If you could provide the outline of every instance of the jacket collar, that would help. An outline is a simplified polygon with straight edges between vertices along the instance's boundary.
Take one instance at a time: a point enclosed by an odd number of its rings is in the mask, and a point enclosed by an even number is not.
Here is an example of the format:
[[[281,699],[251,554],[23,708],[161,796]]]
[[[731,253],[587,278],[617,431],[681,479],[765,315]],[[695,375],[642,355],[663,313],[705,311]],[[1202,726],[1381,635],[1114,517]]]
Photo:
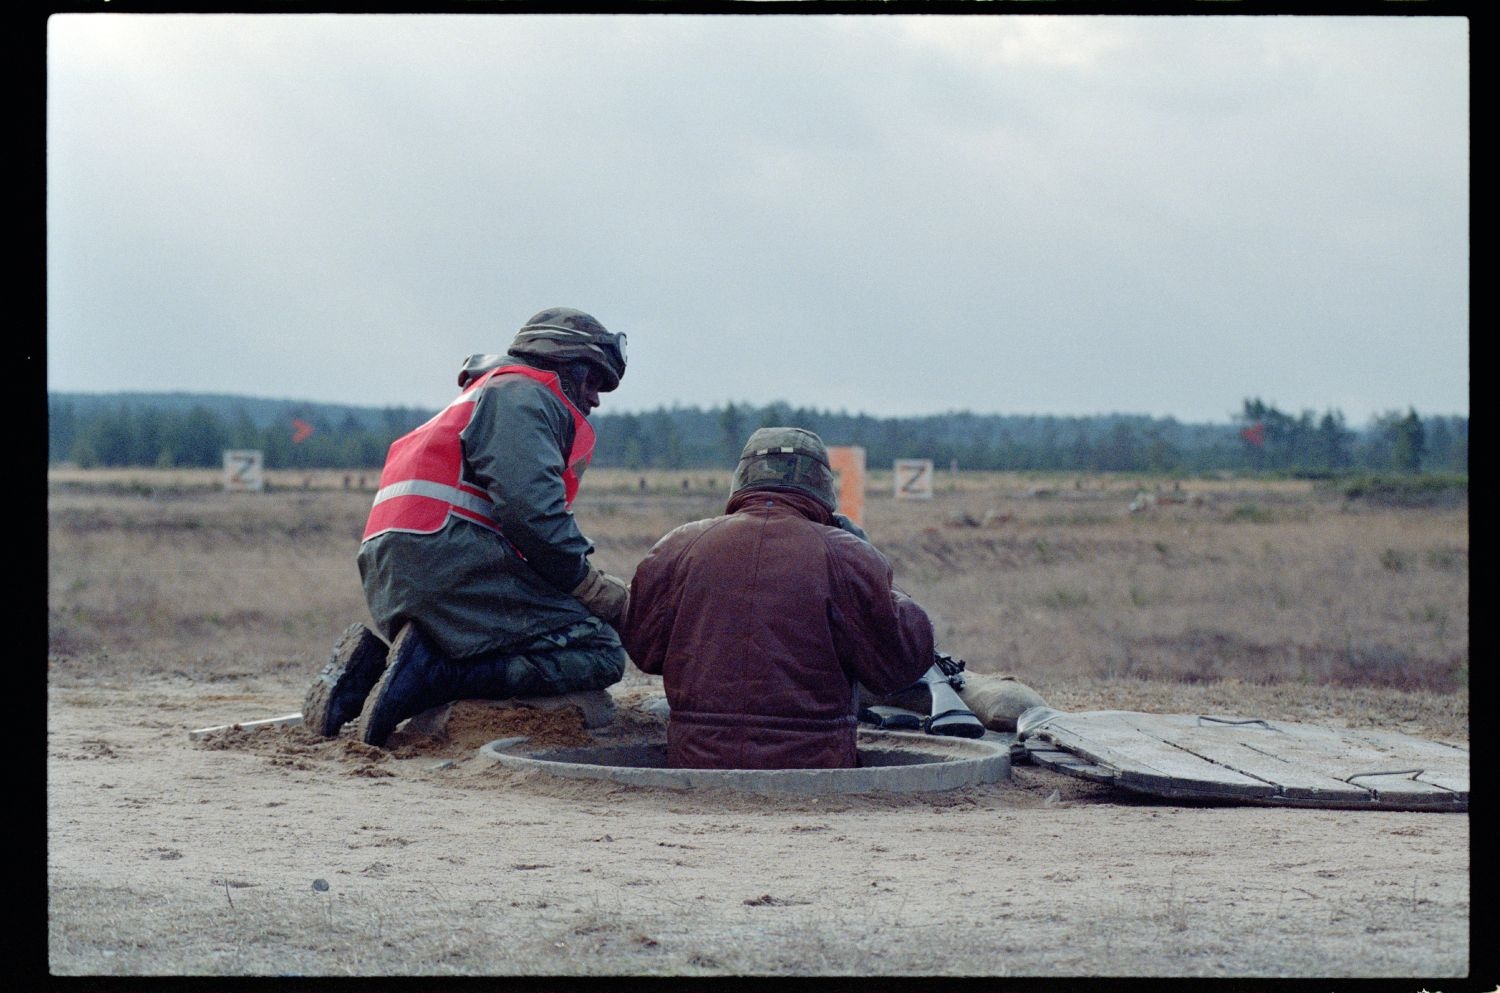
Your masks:
[[[464,388],[486,373],[497,367],[511,365],[521,365],[533,368],[539,368],[538,364],[530,361],[523,357],[510,354],[475,354],[468,357],[461,366],[458,377],[459,388]]]
[[[829,510],[818,500],[797,490],[759,486],[742,490],[732,495],[726,506],[726,513],[733,514],[746,507],[768,502],[786,506],[800,515],[818,524],[831,525],[832,518]]]

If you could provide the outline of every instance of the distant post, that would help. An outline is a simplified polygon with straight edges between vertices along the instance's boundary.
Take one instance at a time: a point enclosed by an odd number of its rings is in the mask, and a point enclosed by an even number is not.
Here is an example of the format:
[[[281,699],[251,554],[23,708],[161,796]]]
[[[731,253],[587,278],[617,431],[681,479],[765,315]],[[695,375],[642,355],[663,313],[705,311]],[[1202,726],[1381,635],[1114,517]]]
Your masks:
[[[262,450],[223,450],[224,478],[224,490],[229,491],[261,492],[265,486],[262,473],[263,455]]]
[[[838,494],[838,511],[858,525],[863,526],[863,517],[865,482],[865,448],[858,446],[827,446],[830,466],[835,475],[835,483]]]
[[[893,462],[894,496],[898,499],[932,499],[933,493],[934,463],[929,459],[900,459]]]

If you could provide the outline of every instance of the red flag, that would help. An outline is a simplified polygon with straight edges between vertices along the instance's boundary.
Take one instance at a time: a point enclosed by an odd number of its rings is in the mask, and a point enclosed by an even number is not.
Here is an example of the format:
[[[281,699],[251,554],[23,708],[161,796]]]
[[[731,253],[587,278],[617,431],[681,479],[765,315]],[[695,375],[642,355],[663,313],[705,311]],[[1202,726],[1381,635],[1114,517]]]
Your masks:
[[[299,418],[294,418],[293,421],[294,432],[291,440],[295,444],[306,440],[314,431],[313,425]]]
[[[1257,447],[1264,447],[1265,439],[1265,426],[1263,422],[1258,422],[1251,425],[1242,431],[1241,436],[1244,440]]]

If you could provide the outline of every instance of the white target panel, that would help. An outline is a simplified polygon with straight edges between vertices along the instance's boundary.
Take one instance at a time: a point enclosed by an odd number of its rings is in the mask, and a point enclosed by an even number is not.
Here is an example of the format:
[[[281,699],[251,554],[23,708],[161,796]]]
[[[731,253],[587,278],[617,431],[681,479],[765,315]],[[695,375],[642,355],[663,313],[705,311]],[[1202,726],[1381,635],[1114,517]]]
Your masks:
[[[932,499],[933,493],[934,465],[931,459],[900,459],[893,462],[894,496],[898,499]]]
[[[263,466],[263,452],[259,450],[223,450],[224,486],[226,491],[237,491],[260,492],[264,489]]]

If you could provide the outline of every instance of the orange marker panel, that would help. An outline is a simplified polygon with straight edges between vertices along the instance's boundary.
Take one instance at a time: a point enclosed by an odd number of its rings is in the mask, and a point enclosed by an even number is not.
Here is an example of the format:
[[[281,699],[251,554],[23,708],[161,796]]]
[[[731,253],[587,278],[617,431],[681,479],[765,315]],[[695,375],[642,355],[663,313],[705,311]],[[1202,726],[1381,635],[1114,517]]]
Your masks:
[[[855,523],[863,527],[864,521],[863,514],[866,479],[865,468],[865,448],[858,446],[829,446],[827,449],[830,465],[836,477],[839,511]]]

